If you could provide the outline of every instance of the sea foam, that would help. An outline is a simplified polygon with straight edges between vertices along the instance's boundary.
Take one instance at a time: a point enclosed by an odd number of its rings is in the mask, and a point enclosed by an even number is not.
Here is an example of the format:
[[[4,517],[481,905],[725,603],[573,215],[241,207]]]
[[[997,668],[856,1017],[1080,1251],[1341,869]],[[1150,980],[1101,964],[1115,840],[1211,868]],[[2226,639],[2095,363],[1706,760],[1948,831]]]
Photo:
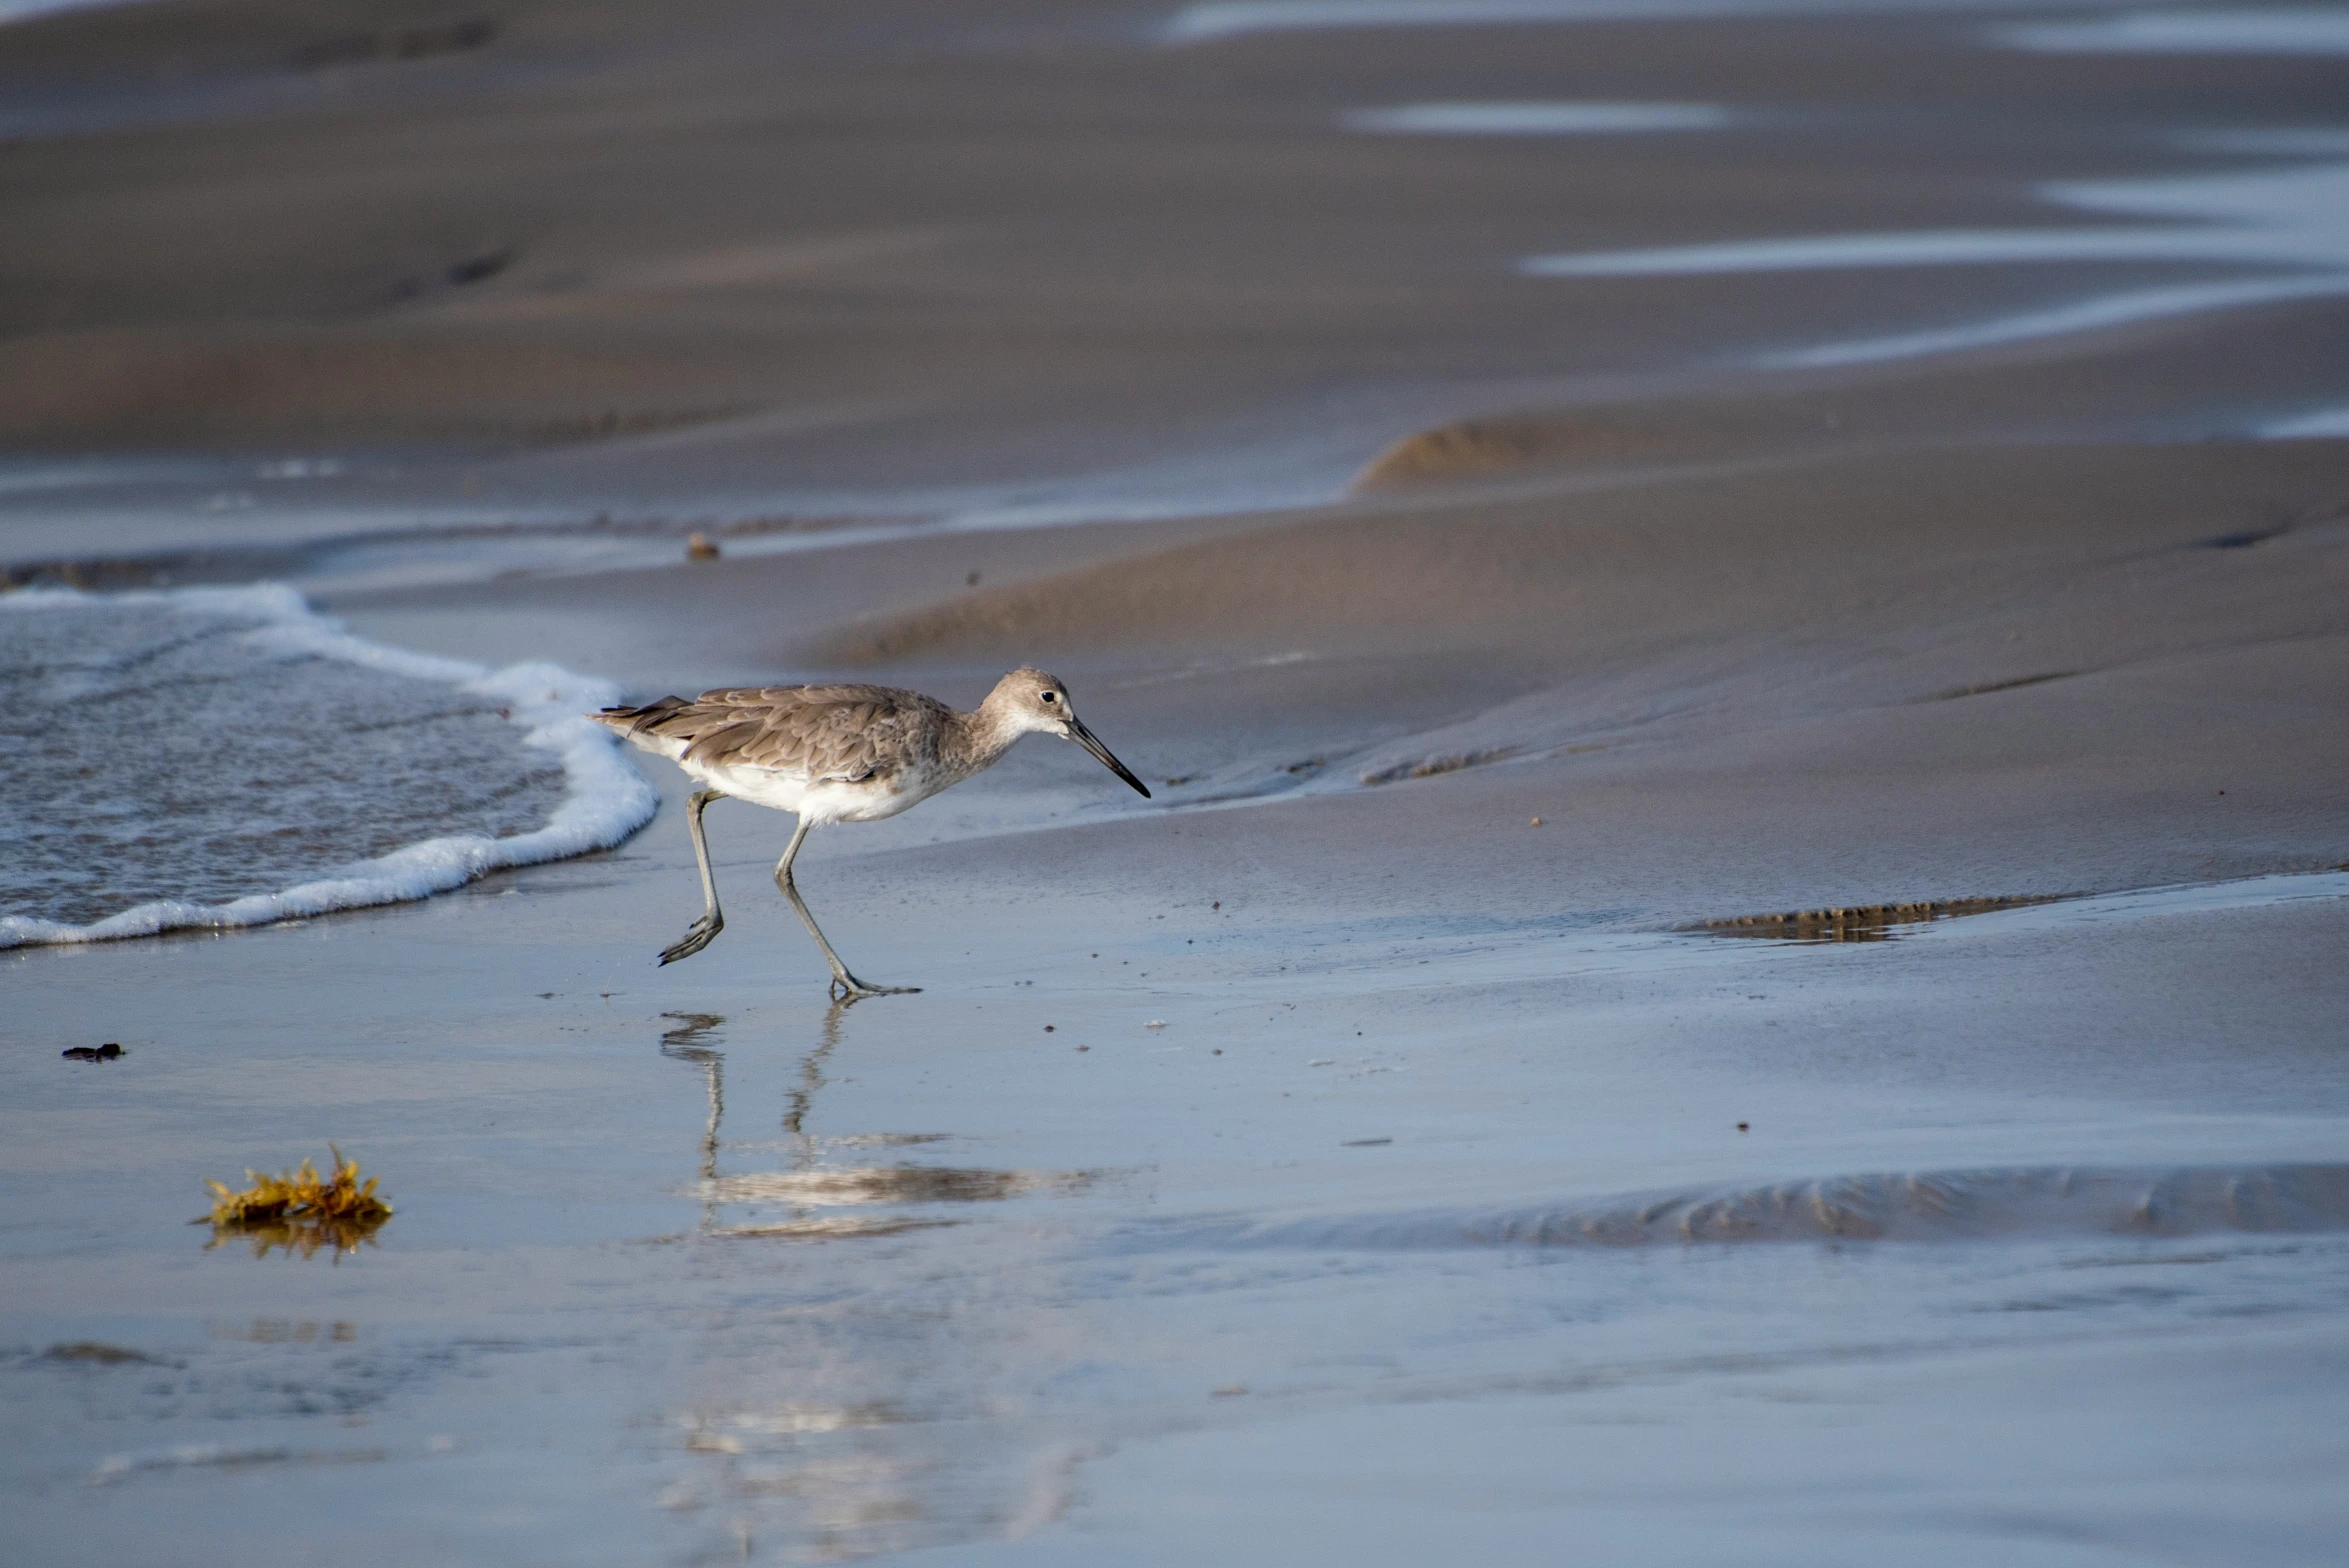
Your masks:
[[[228,928],[427,897],[496,870],[571,857],[620,843],[654,815],[658,795],[584,712],[618,699],[614,684],[539,662],[500,669],[383,646],[352,635],[280,585],[101,594],[39,589],[0,596],[0,669],[12,692],[12,711],[0,723],[0,778],[12,807],[0,822],[7,849],[0,896],[27,913],[0,915],[0,947],[112,940],[192,927]]]

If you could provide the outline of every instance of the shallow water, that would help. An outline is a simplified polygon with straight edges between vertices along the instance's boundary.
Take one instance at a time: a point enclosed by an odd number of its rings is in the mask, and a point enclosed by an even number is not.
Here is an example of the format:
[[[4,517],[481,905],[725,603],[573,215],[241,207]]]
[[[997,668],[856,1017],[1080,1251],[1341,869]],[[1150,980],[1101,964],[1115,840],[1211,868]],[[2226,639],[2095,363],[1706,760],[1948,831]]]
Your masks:
[[[1620,21],[1700,20],[1713,17],[1855,13],[1888,15],[1975,10],[2095,9],[2066,0],[1207,0],[1182,7],[1160,28],[1159,37],[1174,45],[1198,45],[1254,34],[1334,30],[1538,25]]]
[[[1995,36],[2009,47],[2049,53],[2349,55],[2349,17],[2333,7],[2303,6],[2286,8],[2247,7],[2222,10],[2180,10],[2147,12],[2081,22],[2036,24],[1998,29]]]
[[[1251,1246],[1346,1250],[1588,1246],[1607,1247],[1843,1240],[1943,1241],[2073,1235],[2171,1238],[2230,1233],[2297,1235],[2349,1230],[2349,1166],[2280,1164],[2244,1167],[1998,1169],[1864,1174],[1713,1191],[1676,1191],[1520,1209],[1411,1212],[1270,1225],[1205,1221],[1171,1227],[1163,1245],[1198,1247]]]
[[[1737,118],[1722,106],[1690,103],[1632,102],[1463,102],[1416,104],[1352,111],[1342,121],[1351,129],[1373,133],[1415,135],[1514,136],[1610,134],[1719,129]]]
[[[2181,135],[2182,145],[2293,160],[2283,166],[2226,173],[2047,183],[2036,194],[2051,206],[2107,216],[2158,219],[2155,224],[1935,230],[1790,236],[1617,251],[1538,255],[1518,263],[1526,276],[1563,279],[1716,276],[1828,270],[2147,263],[2254,266],[2266,270],[2248,277],[2098,289],[2085,297],[1976,320],[1771,351],[1759,359],[1766,366],[1801,369],[1870,364],[1980,348],[2191,314],[2349,293],[2349,164],[2301,161],[2337,153],[2338,130],[2266,132],[2253,128]]]
[[[2341,266],[2349,257],[2349,165],[2296,165],[2279,170],[2139,180],[2055,183],[2041,188],[2043,201],[2092,213],[2171,219],[2157,226],[2090,226],[1828,235],[1536,258],[1523,265],[1530,275],[1568,277],[1696,276],[1732,273],[2088,261],[2237,261],[2292,266]]]
[[[2314,411],[2273,420],[2259,427],[2258,434],[2269,439],[2334,439],[2349,438],[2349,406]]]
[[[578,715],[616,690],[548,666],[489,670],[363,643],[309,612],[290,591],[265,587],[98,595],[36,590],[0,597],[0,679],[12,696],[0,726],[0,790],[12,804],[0,826],[0,946],[147,934],[176,927],[237,925],[424,895],[501,865],[525,864],[613,844],[651,816],[653,795]]]

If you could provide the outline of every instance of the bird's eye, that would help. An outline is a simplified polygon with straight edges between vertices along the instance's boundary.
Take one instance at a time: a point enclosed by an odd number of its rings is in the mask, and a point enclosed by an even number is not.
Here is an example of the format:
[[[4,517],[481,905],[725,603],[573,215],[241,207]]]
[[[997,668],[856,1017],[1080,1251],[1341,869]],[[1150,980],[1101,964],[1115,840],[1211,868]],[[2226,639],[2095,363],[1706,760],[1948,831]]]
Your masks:
[[[1041,694],[1041,700],[1048,705],[1057,702],[1057,694],[1052,691],[1046,691]]]

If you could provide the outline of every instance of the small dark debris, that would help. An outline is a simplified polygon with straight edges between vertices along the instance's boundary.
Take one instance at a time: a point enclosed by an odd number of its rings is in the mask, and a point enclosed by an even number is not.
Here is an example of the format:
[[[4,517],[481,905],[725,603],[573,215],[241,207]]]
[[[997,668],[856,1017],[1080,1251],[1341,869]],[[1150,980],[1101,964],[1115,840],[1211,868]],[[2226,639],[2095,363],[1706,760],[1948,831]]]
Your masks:
[[[1219,1056],[1223,1054],[1222,1048],[1213,1048],[1211,1054]]]
[[[979,585],[982,575],[979,571],[973,570],[966,575],[966,586],[975,587]]]
[[[115,1060],[125,1054],[118,1042],[108,1042],[96,1047],[75,1047],[64,1050],[61,1054],[64,1059],[89,1062]]]
[[[1083,1044],[1079,1044],[1073,1048],[1079,1052],[1086,1052],[1090,1049],[1089,1045]]]
[[[449,267],[444,276],[451,286],[464,286],[493,277],[507,269],[515,257],[511,250],[499,250],[481,254],[461,260]]]
[[[1055,1026],[1048,1024],[1043,1027],[1045,1032],[1055,1032]]]
[[[551,999],[558,993],[550,992],[537,993],[540,999]]]
[[[1931,694],[1919,701],[1946,701],[2003,692],[2078,677],[2083,671],[2052,671],[2004,680],[1973,684],[1949,689]]]
[[[411,276],[400,280],[391,287],[389,298],[396,302],[421,298],[441,287],[460,287],[486,280],[504,271],[514,261],[516,252],[510,250],[498,250],[463,258],[443,269],[437,278]]]
[[[2279,536],[2287,530],[2281,528],[2269,528],[2235,532],[2219,536],[2200,542],[2200,548],[2219,550],[2244,549],[2254,547]]]
[[[1737,1131],[1746,1132],[1750,1130],[1750,1124],[1745,1121],[1741,1121],[1736,1124]]]
[[[1220,910],[1220,901],[1216,901],[1211,904],[1211,909]]]
[[[1390,1137],[1379,1137],[1344,1141],[1342,1147],[1368,1147],[1388,1145],[1392,1144],[1394,1140]]]

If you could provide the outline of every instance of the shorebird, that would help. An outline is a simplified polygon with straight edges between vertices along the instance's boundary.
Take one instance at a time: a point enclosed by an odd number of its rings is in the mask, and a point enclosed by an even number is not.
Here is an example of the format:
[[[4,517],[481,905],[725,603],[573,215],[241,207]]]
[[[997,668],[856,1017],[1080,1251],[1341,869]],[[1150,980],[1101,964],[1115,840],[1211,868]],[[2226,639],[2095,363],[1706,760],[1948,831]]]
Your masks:
[[[640,747],[671,759],[702,786],[688,797],[688,823],[705,897],[705,911],[680,940],[659,954],[663,965],[691,956],[710,944],[724,926],[704,834],[702,815],[712,800],[733,798],[794,813],[799,821],[773,877],[821,950],[831,970],[830,994],[841,1001],[920,988],[872,986],[854,976],[834,952],[795,887],[792,864],[811,828],[822,823],[871,821],[893,816],[992,765],[1024,735],[1040,732],[1073,740],[1147,799],[1151,792],[1076,718],[1065,683],[1042,671],[1023,667],[1004,676],[975,711],[966,713],[917,692],[868,684],[717,689],[690,700],[672,695],[641,707],[612,707],[591,715]]]

